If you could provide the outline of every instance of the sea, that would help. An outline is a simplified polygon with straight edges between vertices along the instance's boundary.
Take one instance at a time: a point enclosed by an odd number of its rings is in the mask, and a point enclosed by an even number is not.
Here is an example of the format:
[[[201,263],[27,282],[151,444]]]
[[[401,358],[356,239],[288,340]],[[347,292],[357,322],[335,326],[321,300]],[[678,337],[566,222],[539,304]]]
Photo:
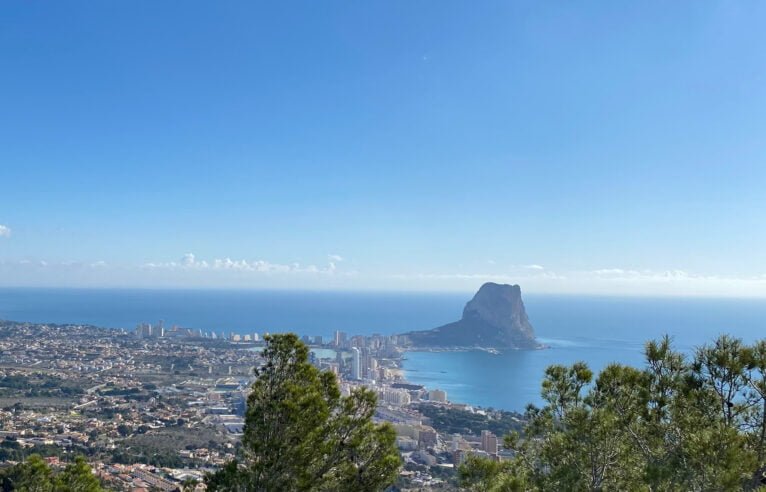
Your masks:
[[[676,348],[687,354],[721,334],[727,333],[749,342],[766,337],[766,300],[749,299],[609,297],[523,294],[527,313],[538,337],[549,349],[512,351],[496,354],[479,351],[457,352],[407,352],[403,364],[406,378],[411,382],[445,390],[450,401],[521,412],[528,403],[541,404],[540,383],[546,366],[584,361],[596,372],[612,362],[643,366],[643,345],[648,340],[670,334]],[[420,329],[429,329],[458,319],[472,293],[319,292],[307,291],[0,288],[0,319],[46,323],[76,323],[131,330],[139,323],[164,321],[165,326],[176,325],[221,333],[273,333],[291,331],[304,335],[331,337],[335,329],[356,335],[391,334]]]

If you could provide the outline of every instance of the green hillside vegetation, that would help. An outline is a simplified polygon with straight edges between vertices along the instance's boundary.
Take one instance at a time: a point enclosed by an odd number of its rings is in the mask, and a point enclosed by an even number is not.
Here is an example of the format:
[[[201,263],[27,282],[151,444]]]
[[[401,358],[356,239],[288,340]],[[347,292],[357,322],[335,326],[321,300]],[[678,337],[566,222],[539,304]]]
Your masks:
[[[479,435],[482,430],[489,430],[495,434],[500,436],[521,430],[523,416],[512,412],[488,409],[483,413],[474,412],[447,406],[427,404],[414,404],[413,408],[430,420],[430,424],[439,432],[447,434],[452,434],[456,433],[472,435]]]
[[[646,364],[643,370],[619,364],[608,365],[596,378],[584,362],[568,366],[553,365],[546,370],[542,385],[543,407],[528,406],[525,416],[527,423],[521,433],[507,434],[503,444],[516,454],[511,461],[495,462],[480,458],[470,458],[459,468],[463,486],[478,491],[564,490],[571,491],[631,490],[662,491],[753,490],[763,485],[766,460],[766,340],[750,346],[735,338],[721,335],[713,344],[701,347],[689,358],[674,350],[668,337],[647,343],[645,349]]]
[[[66,380],[58,377],[38,372],[26,374],[5,374],[0,377],[0,396],[5,397],[11,396],[32,397],[56,397],[61,396],[66,397],[82,395],[84,391],[79,382]]]

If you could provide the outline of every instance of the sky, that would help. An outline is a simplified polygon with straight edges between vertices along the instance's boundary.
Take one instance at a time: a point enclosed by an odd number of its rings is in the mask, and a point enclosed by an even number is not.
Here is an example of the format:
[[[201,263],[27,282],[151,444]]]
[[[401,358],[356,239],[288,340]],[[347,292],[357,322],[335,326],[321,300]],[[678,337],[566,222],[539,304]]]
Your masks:
[[[766,296],[766,2],[638,2],[434,1],[324,2],[84,2],[80,1],[3,1],[0,18],[0,286],[435,290],[472,291],[485,281],[516,283],[533,292],[647,295]]]

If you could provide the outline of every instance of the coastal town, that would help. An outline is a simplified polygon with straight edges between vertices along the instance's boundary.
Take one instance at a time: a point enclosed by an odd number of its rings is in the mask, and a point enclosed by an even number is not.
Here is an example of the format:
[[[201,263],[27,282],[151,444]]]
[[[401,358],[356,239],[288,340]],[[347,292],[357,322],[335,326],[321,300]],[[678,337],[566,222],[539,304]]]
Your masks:
[[[204,490],[203,477],[236,457],[243,429],[246,404],[255,369],[263,362],[260,354],[266,333],[233,333],[196,330],[156,323],[141,323],[133,330],[106,329],[90,326],[0,322],[0,460],[9,466],[36,452],[52,466],[60,466],[76,455],[84,455],[106,487],[116,490],[181,490],[183,484],[196,484],[196,490]],[[521,415],[451,402],[446,391],[406,382],[401,366],[408,342],[402,335],[351,335],[338,331],[330,340],[319,336],[302,336],[302,341],[309,346],[312,364],[335,375],[345,396],[361,384],[379,395],[375,420],[390,422],[397,432],[396,442],[404,463],[397,486],[401,490],[448,490],[456,488],[456,466],[472,455],[503,460],[502,435],[522,427]]]

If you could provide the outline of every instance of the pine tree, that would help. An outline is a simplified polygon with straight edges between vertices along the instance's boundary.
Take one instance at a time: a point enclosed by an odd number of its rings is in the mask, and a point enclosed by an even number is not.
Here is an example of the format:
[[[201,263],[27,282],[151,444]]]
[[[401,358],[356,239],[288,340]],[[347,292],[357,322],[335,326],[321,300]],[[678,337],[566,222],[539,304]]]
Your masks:
[[[98,479],[93,473],[85,458],[81,456],[77,456],[74,462],[67,465],[63,471],[56,477],[55,483],[57,492],[100,492],[103,490]]]
[[[750,347],[731,337],[721,336],[712,344],[698,348],[690,360],[672,349],[669,337],[646,343],[646,366],[643,370],[617,364],[606,367],[593,382],[591,373],[582,362],[569,366],[551,366],[546,371],[542,385],[543,407],[528,406],[523,435],[506,436],[505,446],[515,452],[515,458],[498,466],[477,458],[468,460],[460,469],[462,485],[478,490],[670,490],[754,490],[766,482],[763,475],[766,439],[766,342],[759,342]]]
[[[293,334],[269,335],[263,355],[266,363],[258,370],[248,400],[241,458],[206,479],[209,491],[379,491],[395,481],[401,463],[395,444],[395,433],[389,424],[375,424],[372,420],[376,406],[376,395],[367,389],[358,388],[347,397],[342,397],[335,377],[331,372],[321,372],[308,362],[308,348]]]
[[[69,464],[59,474],[54,474],[43,458],[36,454],[32,454],[25,461],[7,469],[0,476],[0,487],[3,491],[34,492],[102,492],[103,490],[97,477],[93,475],[91,468],[82,456],[77,456],[74,462]]]
[[[54,490],[52,472],[48,465],[40,455],[32,454],[24,461],[8,469],[3,471],[0,481],[3,491],[38,492],[51,492]]]

